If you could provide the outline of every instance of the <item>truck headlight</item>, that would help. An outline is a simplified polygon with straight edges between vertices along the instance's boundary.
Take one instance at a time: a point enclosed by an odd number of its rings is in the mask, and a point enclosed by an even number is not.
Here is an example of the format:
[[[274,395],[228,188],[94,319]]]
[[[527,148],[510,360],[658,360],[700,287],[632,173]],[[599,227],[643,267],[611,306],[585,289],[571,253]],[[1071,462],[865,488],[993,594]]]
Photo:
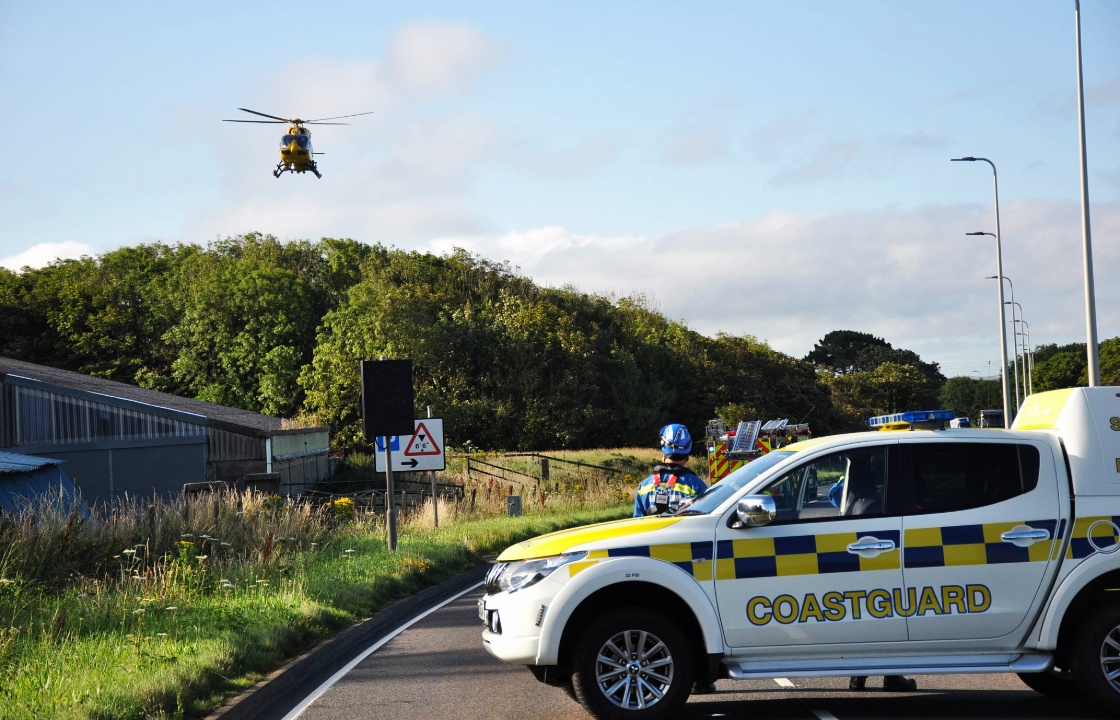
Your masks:
[[[544,558],[522,561],[511,562],[503,569],[498,579],[498,587],[503,591],[511,593],[534,584],[545,578],[557,569],[569,563],[584,559],[588,555],[587,550]]]

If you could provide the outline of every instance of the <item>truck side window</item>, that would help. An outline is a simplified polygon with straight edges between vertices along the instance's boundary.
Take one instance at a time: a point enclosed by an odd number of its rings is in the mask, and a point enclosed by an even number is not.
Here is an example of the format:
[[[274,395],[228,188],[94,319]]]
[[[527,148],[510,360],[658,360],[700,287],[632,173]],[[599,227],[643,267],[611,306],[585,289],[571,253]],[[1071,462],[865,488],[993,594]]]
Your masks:
[[[777,514],[774,524],[860,516],[867,517],[883,514],[888,472],[887,463],[888,447],[853,448],[817,458],[786,473],[767,486],[762,492],[774,498]]]
[[[1038,450],[1034,446],[999,443],[939,443],[909,443],[903,446],[904,465],[909,467],[914,513],[958,511],[997,503],[1031,491],[1037,484],[1040,460]]]

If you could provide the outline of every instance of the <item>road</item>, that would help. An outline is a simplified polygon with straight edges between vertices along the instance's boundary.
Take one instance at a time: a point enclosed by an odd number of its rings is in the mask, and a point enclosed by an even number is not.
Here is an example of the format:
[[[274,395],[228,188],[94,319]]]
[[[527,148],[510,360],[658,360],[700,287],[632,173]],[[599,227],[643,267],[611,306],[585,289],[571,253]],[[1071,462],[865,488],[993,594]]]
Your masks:
[[[476,605],[482,591],[477,586],[421,618],[395,636],[386,637],[351,660],[352,667],[344,667],[299,705],[300,698],[290,698],[286,709],[274,711],[265,720],[355,720],[373,718],[380,720],[472,720],[482,718],[500,720],[587,720],[588,716],[563,690],[538,683],[526,668],[505,665],[486,653],[481,644]],[[988,720],[1067,720],[1109,717],[1085,703],[1060,703],[1027,689],[1013,674],[918,676],[919,689],[916,693],[888,694],[878,689],[879,678],[869,678],[867,691],[849,692],[846,678],[795,678],[753,681],[718,680],[716,694],[692,697],[680,717],[684,720],[708,718],[756,720],[763,718],[798,720],[895,720],[899,718],[974,718]]]

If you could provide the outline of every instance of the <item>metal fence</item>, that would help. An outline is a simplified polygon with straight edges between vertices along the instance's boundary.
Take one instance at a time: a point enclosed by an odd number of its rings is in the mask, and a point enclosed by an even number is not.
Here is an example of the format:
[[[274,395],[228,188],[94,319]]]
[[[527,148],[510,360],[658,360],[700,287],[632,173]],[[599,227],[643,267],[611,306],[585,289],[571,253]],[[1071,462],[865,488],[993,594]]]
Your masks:
[[[486,461],[468,456],[466,460],[467,476],[470,480],[476,475],[515,484],[524,489],[531,487],[535,490],[556,490],[561,482],[569,482],[574,478],[582,481],[585,486],[592,487],[625,476],[624,470],[551,456],[538,453],[515,453],[502,456],[506,458],[529,458],[538,461],[535,465],[540,469],[536,473],[519,470],[500,464]]]

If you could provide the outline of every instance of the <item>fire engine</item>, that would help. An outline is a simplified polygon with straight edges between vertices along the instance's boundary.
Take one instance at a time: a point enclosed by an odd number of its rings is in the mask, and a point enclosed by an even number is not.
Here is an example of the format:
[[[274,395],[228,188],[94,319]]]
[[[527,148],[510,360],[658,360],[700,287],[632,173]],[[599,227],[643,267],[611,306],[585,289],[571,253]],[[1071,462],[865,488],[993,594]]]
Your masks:
[[[708,422],[706,431],[709,472],[709,483],[715,483],[754,459],[791,443],[810,438],[811,432],[807,423],[790,424],[788,419],[776,419],[763,423],[758,420],[740,422],[735,430],[729,432],[722,420],[717,418]]]

